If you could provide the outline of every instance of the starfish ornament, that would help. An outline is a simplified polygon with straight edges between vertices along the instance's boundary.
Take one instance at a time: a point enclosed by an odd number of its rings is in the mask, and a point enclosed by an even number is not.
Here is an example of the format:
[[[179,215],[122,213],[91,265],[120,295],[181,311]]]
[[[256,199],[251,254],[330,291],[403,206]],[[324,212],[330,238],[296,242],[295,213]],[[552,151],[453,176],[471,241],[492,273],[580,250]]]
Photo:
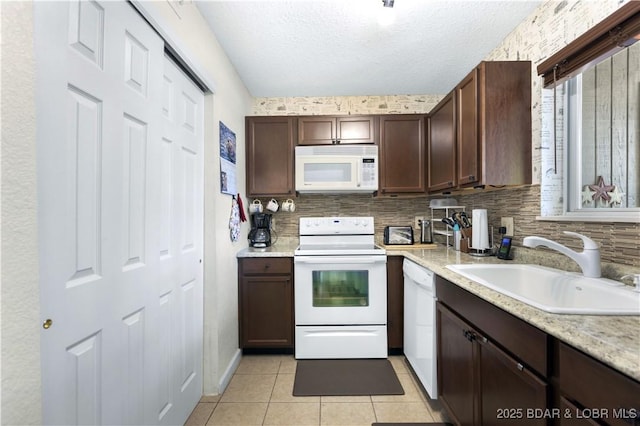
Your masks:
[[[595,191],[592,197],[594,201],[601,199],[605,202],[610,202],[611,198],[608,193],[614,190],[616,186],[610,185],[605,185],[603,177],[599,175],[598,180],[596,185],[590,185],[588,186],[590,190]]]
[[[582,204],[587,204],[592,202],[593,198],[594,192],[590,190],[588,186],[583,187],[582,196]]]
[[[620,191],[618,186],[617,185],[611,193],[610,192],[611,202],[613,204],[622,204],[625,193]]]

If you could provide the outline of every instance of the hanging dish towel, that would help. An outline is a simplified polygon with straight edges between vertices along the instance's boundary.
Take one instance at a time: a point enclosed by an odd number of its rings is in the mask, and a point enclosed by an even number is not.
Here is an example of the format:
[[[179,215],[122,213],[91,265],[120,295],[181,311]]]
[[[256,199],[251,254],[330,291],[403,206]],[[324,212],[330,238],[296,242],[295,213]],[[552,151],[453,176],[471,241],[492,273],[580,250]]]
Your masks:
[[[239,193],[238,192],[237,197],[238,204],[240,215],[240,221],[242,222],[246,222],[247,220],[243,204],[243,202]]]
[[[231,213],[229,222],[230,236],[231,241],[235,242],[239,240],[240,232],[240,211],[238,203],[235,197],[233,197],[232,200]]]

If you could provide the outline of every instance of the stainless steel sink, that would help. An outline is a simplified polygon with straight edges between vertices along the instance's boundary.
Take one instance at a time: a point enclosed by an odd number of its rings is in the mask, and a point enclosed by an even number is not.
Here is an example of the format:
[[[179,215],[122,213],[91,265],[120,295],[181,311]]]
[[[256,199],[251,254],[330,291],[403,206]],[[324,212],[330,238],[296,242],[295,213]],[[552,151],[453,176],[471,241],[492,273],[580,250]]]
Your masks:
[[[602,278],[587,278],[579,274],[536,265],[520,264],[462,264],[458,265],[447,265],[447,268],[461,275],[496,291],[547,312],[567,314],[602,315],[640,315],[640,294],[619,282]]]

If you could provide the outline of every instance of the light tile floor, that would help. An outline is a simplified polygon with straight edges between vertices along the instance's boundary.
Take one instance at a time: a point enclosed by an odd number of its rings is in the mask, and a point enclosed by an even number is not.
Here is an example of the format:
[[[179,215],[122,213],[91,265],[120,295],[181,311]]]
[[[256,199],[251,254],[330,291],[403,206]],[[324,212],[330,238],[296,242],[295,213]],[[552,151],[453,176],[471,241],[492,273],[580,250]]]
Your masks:
[[[438,403],[425,396],[413,375],[407,367],[403,356],[393,356],[389,358],[405,391],[405,395],[338,397],[293,397],[292,393],[296,366],[296,361],[292,355],[245,355],[223,395],[203,397],[187,421],[186,426],[211,425],[303,425],[328,426],[332,425],[369,426],[375,422],[446,422],[446,415]]]

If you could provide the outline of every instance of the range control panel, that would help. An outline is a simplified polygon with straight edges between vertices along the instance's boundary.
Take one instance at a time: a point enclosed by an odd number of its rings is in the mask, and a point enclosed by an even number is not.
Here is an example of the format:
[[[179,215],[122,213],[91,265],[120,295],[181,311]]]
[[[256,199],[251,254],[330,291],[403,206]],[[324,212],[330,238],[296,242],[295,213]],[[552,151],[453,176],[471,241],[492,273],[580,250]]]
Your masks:
[[[337,235],[341,234],[348,235],[366,235],[374,233],[374,217],[304,217],[300,219],[299,235]]]

